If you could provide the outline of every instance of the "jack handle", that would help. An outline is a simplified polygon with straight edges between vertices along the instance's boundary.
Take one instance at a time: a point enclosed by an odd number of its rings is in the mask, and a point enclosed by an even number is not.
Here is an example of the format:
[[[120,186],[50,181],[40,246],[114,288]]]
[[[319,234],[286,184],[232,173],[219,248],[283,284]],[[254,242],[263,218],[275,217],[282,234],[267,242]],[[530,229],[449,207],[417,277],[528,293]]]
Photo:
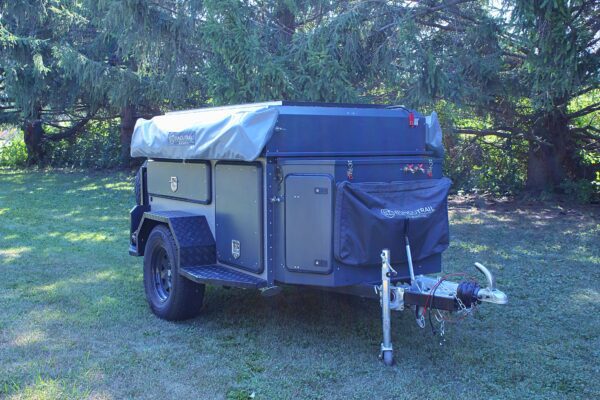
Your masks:
[[[380,256],[381,256],[382,264],[384,264],[387,269],[386,274],[387,277],[390,278],[389,277],[397,275],[397,271],[392,268],[390,261],[390,251],[387,249],[383,249]]]

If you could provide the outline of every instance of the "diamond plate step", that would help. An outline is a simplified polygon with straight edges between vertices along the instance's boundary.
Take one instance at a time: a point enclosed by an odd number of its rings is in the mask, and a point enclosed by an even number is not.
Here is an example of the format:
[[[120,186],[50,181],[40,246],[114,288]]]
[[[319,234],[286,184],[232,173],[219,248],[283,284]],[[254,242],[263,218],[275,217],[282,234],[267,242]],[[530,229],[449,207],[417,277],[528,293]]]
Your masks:
[[[203,283],[244,288],[257,289],[267,286],[267,281],[244,273],[222,265],[204,265],[198,266],[184,267],[180,269],[180,273],[187,278],[198,283]]]

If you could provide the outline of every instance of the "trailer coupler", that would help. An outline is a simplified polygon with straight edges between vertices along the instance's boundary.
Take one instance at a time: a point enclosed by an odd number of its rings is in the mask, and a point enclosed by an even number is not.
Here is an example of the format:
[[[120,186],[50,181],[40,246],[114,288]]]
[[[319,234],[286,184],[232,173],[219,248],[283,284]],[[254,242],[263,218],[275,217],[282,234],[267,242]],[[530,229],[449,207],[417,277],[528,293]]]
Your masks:
[[[419,327],[424,328],[426,323],[425,316],[428,311],[435,310],[460,313],[467,315],[480,303],[507,304],[508,300],[507,295],[496,288],[495,280],[492,274],[486,267],[479,263],[475,263],[475,267],[484,275],[487,281],[487,286],[483,287],[474,280],[466,280],[457,283],[447,279],[460,274],[451,274],[444,277],[436,278],[423,276],[411,277],[411,284],[392,284],[392,279],[397,272],[391,267],[389,250],[385,249],[381,252],[382,270],[382,285],[376,287],[381,302],[382,310],[383,340],[381,347],[380,357],[386,365],[392,365],[394,361],[391,339],[391,327],[390,314],[391,310],[400,311],[409,306],[415,309],[416,321]]]

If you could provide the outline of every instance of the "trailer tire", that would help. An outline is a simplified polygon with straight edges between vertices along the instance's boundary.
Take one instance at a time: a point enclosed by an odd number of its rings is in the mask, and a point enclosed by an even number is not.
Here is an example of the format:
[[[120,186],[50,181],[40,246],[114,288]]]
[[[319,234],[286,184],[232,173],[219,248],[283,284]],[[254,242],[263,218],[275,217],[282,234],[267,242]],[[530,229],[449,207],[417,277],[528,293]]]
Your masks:
[[[193,282],[179,274],[177,262],[177,249],[173,235],[167,226],[160,224],[153,228],[147,239],[144,256],[144,287],[147,301],[153,313],[160,318],[171,321],[184,320],[198,315],[202,307],[205,289],[205,285]]]

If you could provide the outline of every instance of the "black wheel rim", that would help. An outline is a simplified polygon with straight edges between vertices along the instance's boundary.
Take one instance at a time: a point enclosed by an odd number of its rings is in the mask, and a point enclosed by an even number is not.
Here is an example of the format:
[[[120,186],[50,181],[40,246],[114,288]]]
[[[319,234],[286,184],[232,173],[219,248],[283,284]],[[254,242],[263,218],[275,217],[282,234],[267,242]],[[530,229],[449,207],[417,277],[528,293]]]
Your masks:
[[[165,302],[168,299],[171,292],[172,284],[172,267],[167,252],[164,248],[160,247],[155,250],[152,259],[152,269],[155,292],[158,298],[161,302]]]

